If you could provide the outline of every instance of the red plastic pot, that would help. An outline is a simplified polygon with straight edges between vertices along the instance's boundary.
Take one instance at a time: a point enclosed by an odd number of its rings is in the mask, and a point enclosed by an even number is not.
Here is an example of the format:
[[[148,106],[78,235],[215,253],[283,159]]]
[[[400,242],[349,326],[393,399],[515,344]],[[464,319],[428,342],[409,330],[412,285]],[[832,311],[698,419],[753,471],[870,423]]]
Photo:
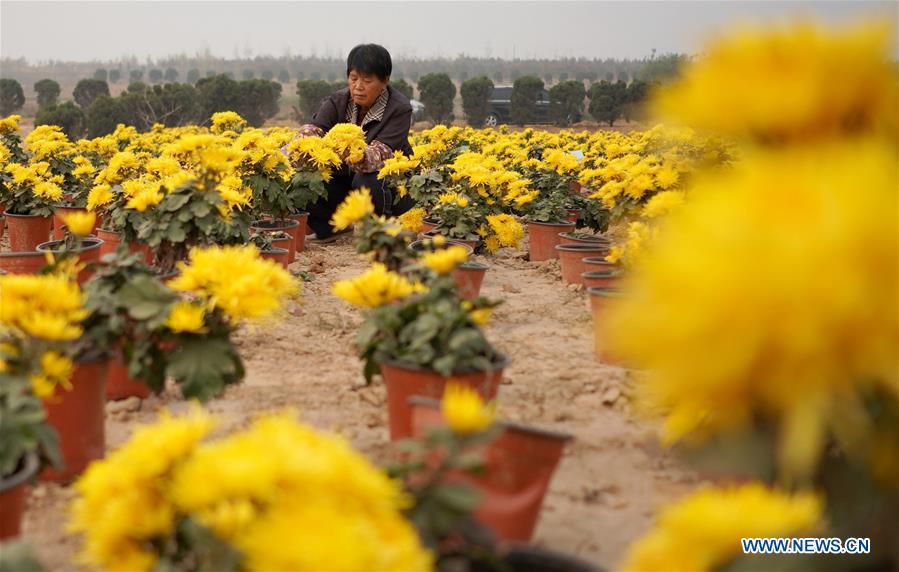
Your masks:
[[[270,250],[263,250],[259,252],[262,258],[274,260],[284,268],[287,268],[289,263],[287,259],[289,252],[286,248],[273,248]]]
[[[481,288],[486,272],[489,267],[485,264],[474,262],[467,262],[462,264],[453,270],[453,275],[460,293],[463,298],[474,298],[480,295]]]
[[[412,429],[409,398],[416,396],[437,399],[442,398],[445,387],[450,379],[434,371],[395,363],[383,363],[381,367],[381,373],[386,387],[390,437],[391,441],[410,437]],[[494,369],[483,371],[461,372],[453,375],[451,379],[455,382],[469,386],[485,400],[492,400],[496,397],[505,367],[509,364],[509,359],[502,355],[495,365]]]
[[[21,529],[21,522],[25,511],[27,487],[29,482],[39,469],[39,461],[36,455],[29,454],[23,458],[17,471],[0,481],[0,532],[0,541],[19,536]]]
[[[305,248],[305,241],[308,230],[308,219],[309,213],[307,212],[289,215],[289,219],[297,221],[299,224],[295,240],[295,252],[297,253],[304,252]],[[292,262],[292,259],[288,262]]]
[[[105,396],[107,401],[125,399],[131,397],[136,397],[144,399],[150,396],[151,390],[145,383],[139,380],[131,378],[128,374],[128,366],[124,361],[120,352],[116,352],[116,354],[110,357],[107,363],[107,381],[105,387]]]
[[[621,297],[621,292],[613,288],[593,288],[586,289],[589,295],[594,334],[594,353],[601,362],[613,365],[622,365],[609,350],[608,346],[608,342],[605,338],[605,332],[604,321],[610,304],[613,304],[615,299]]]
[[[2,239],[5,229],[5,217],[1,215],[0,216],[0,239]]]
[[[555,247],[560,259],[561,272],[563,280],[567,283],[572,283],[579,284],[583,283],[582,274],[587,270],[582,258],[604,255],[608,252],[606,245],[597,245],[582,243],[575,244],[560,244]]]
[[[463,244],[467,246],[472,249],[472,253],[476,249],[480,241],[477,239],[468,239],[450,238],[445,236],[447,242],[452,241],[456,243]],[[434,239],[432,238],[438,235],[443,234],[437,230],[432,230],[423,234],[424,237]]]
[[[610,245],[610,240],[604,237],[582,233],[572,232],[563,232],[558,235],[560,239],[559,244],[572,244],[583,243],[596,245],[599,244],[609,247]]]
[[[259,231],[265,231],[269,232],[280,231],[287,233],[291,238],[288,248],[288,253],[287,257],[289,262],[293,261],[295,257],[297,240],[300,224],[297,220],[283,219],[271,220],[263,219],[251,222],[250,228]]]
[[[585,286],[589,288],[593,287],[604,288],[613,288],[617,287],[620,281],[620,274],[615,271],[587,271],[582,274],[582,281]]]
[[[90,462],[103,458],[105,451],[105,387],[107,371],[107,360],[77,363],[71,383],[72,387],[70,391],[58,386],[55,393],[44,402],[48,423],[58,432],[64,467],[60,470],[48,468],[41,473],[41,480],[65,483],[69,482],[82,473]]]
[[[54,240],[62,240],[65,236],[63,228],[65,224],[61,217],[74,212],[87,212],[87,208],[71,207],[55,207],[53,218],[53,236]],[[101,222],[99,217],[97,217],[93,227],[89,234],[96,234],[98,225]]]
[[[102,229],[97,229],[97,237],[104,241],[100,249],[100,254],[101,258],[107,254],[116,251],[121,241],[121,233],[114,231],[110,231]]]
[[[420,234],[424,235],[433,230],[440,224],[440,221],[437,219],[425,217],[422,221],[422,225],[420,230]]]
[[[49,239],[52,222],[52,216],[22,215],[4,212],[10,245],[10,249],[14,252],[31,252],[40,244],[45,242]]]
[[[0,270],[10,274],[36,274],[47,264],[45,253],[34,250],[29,252],[0,252]]]
[[[618,263],[606,261],[605,256],[598,256],[596,257],[587,257],[582,260],[588,272],[599,271],[611,272],[620,270]]]
[[[528,225],[529,247],[529,259],[533,262],[543,261],[558,257],[555,247],[559,244],[559,232],[573,232],[575,229],[575,224],[570,222],[566,223],[551,223],[529,222]]]
[[[538,520],[540,509],[554,471],[560,460],[565,444],[572,439],[570,435],[540,430],[522,425],[509,423],[497,423],[501,430],[498,436],[481,450],[485,463],[485,473],[477,476],[455,471],[447,477],[451,481],[465,483],[479,491],[483,497],[475,511],[474,518],[490,527],[502,541],[526,541],[531,539]],[[411,399],[413,436],[422,436],[428,428],[445,424],[439,408],[439,402],[427,399],[415,398]]]
[[[88,280],[94,273],[94,269],[89,266],[90,265],[99,263],[101,248],[103,244],[102,239],[89,237],[82,239],[82,247],[77,251],[79,262],[85,266],[79,273],[77,279],[78,284],[82,284]],[[39,252],[45,252],[58,253],[63,245],[63,241],[51,241],[40,244],[36,247]]]
[[[148,266],[152,266],[154,262],[155,256],[154,252],[149,245],[136,242],[129,242],[128,246],[130,253],[139,253],[143,255],[144,259],[144,263]]]
[[[428,252],[433,244],[430,240],[430,236],[425,239],[414,241],[409,246],[410,249],[417,252]],[[469,256],[474,253],[474,248],[468,244],[452,239],[447,239],[442,246],[436,248],[446,248],[453,245],[459,245],[465,247],[468,251]]]

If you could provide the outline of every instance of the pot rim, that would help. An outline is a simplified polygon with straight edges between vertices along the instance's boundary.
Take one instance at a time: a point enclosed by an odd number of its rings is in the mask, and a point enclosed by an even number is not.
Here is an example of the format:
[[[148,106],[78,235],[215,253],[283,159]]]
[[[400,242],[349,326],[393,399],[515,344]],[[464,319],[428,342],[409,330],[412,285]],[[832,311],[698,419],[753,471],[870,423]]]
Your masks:
[[[258,219],[250,222],[250,228],[256,228],[264,230],[280,230],[280,228],[274,228],[272,227],[293,228],[299,226],[299,221],[292,219]],[[271,226],[260,226],[260,223],[273,225]]]
[[[588,264],[598,264],[614,266],[618,267],[618,263],[614,262],[607,261],[604,257],[585,257],[581,260]]]
[[[526,222],[530,225],[532,224],[536,225],[547,226],[568,227],[577,224],[574,222],[568,222],[556,223],[546,222],[530,221],[530,220]]]
[[[6,477],[0,478],[0,492],[4,492],[13,488],[27,481],[36,474],[40,466],[39,460],[37,456],[34,452],[27,452],[24,456],[24,466],[16,472]]]
[[[76,252],[80,253],[98,249],[106,242],[101,239],[92,235],[82,238],[82,247]],[[59,252],[59,249],[55,249],[50,245],[57,245],[65,240],[52,240],[40,244],[35,248],[39,252],[52,252],[54,253]]]
[[[43,215],[21,214],[11,213],[5,210],[1,214],[5,216],[16,218],[35,218],[48,219],[52,219],[52,215]]]
[[[597,252],[610,250],[606,246],[596,245],[584,242],[586,243],[569,243],[556,245],[555,249],[559,251],[586,251]]]
[[[469,249],[469,254],[473,254],[474,248],[469,245],[459,241],[455,239],[450,239],[448,238],[443,248],[450,245],[459,245]],[[424,240],[419,239],[409,244],[408,248],[409,248],[417,252],[424,252],[424,250],[419,250],[415,248],[415,245],[419,245],[424,244]]]
[[[588,242],[611,242],[608,238],[600,236],[584,233],[571,232],[565,231],[567,232],[560,232],[559,235],[565,238],[569,238],[583,241]]]
[[[512,361],[508,355],[500,352],[496,352],[495,357],[494,365],[493,369],[483,370],[466,369],[454,371],[452,375],[483,372],[495,372],[504,370]],[[388,365],[395,368],[410,371],[432,373],[440,375],[436,370],[415,365],[405,364],[393,359],[382,362],[382,365]]]
[[[624,295],[621,289],[616,287],[588,287],[587,290],[588,294],[592,296],[601,296],[605,297],[616,298],[623,297]]]
[[[302,212],[293,213],[289,213],[288,217],[308,217],[310,213],[307,211],[300,211]],[[291,220],[295,220],[297,219],[293,219]]]
[[[573,440],[574,436],[568,433],[559,431],[534,427],[522,424],[517,422],[497,420],[494,424],[503,428],[522,433],[533,434],[543,437],[547,437],[566,442]],[[440,409],[440,400],[422,396],[411,396],[406,401],[411,405],[420,405],[436,409]]]
[[[35,250],[33,251],[20,251],[0,252],[0,258],[29,257],[39,256],[43,257],[46,253],[39,251]]]
[[[277,247],[273,247],[267,250],[259,250],[260,254],[265,253],[285,254],[289,252],[289,250],[284,248]]]
[[[464,241],[480,243],[480,238],[466,239],[452,238],[448,236],[444,235],[447,241],[455,241],[461,243]],[[442,234],[438,230],[434,229],[421,234],[425,236],[431,237]]]
[[[617,277],[620,275],[618,271],[588,271],[581,274],[581,278],[608,278]]]
[[[475,270],[485,270],[489,269],[489,265],[481,262],[475,261],[466,261],[459,265],[458,268],[461,268]]]

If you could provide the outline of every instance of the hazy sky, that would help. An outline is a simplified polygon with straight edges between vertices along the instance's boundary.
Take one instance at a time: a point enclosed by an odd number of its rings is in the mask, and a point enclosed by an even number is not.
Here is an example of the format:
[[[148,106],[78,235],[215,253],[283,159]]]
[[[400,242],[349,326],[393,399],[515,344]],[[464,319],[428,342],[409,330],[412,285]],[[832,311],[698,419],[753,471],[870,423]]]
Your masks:
[[[695,1],[572,2],[559,0],[538,2],[339,2],[161,1],[28,1],[0,0],[0,57],[25,58],[31,61],[113,59],[128,55],[154,58],[181,53],[193,55],[206,50],[220,57],[297,54],[331,55],[343,58],[351,46],[361,42],[376,42],[387,46],[395,58],[467,55],[507,58],[518,57],[644,57],[654,47],[660,52],[695,52],[706,36],[736,22],[774,22],[807,14],[829,23],[849,22],[864,16],[897,22],[898,2],[848,1],[781,2]]]

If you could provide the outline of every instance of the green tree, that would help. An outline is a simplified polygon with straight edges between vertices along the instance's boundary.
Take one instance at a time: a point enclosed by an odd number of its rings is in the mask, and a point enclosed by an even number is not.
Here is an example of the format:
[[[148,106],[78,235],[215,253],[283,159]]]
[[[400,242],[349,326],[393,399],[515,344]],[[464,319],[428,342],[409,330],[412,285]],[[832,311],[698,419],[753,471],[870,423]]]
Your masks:
[[[85,124],[88,138],[101,137],[113,132],[119,123],[123,123],[130,124],[129,118],[125,116],[121,103],[118,99],[108,96],[99,96],[92,103],[86,114]]]
[[[96,98],[102,95],[108,95],[110,94],[108,85],[106,81],[91,79],[82,79],[76,85],[73,91],[73,96],[76,103],[83,109],[87,109]]]
[[[418,82],[418,87],[420,98],[425,107],[425,115],[437,123],[451,122],[453,118],[453,103],[456,93],[456,88],[448,75],[444,73],[433,73],[422,76]]]
[[[85,115],[83,110],[70,101],[38,111],[35,118],[35,126],[44,125],[58,125],[68,137],[72,140],[78,139],[83,137],[85,133]]]
[[[200,73],[197,68],[193,68],[188,71],[186,80],[188,84],[195,85],[200,77]]]
[[[639,119],[643,115],[642,110],[649,93],[649,84],[640,80],[635,80],[627,86],[625,97],[625,102],[622,108],[622,115],[625,120],[629,122],[633,119]]]
[[[108,71],[104,68],[99,68],[95,70],[93,75],[93,79],[104,81],[108,81]]]
[[[150,83],[155,84],[160,83],[163,79],[164,75],[161,69],[153,68],[148,73],[148,78]]]
[[[170,83],[177,82],[179,76],[179,72],[175,68],[169,67],[164,71],[164,77],[165,81]]]
[[[502,71],[497,70],[493,73],[492,78],[495,84],[499,84],[503,82],[504,77]]]
[[[274,78],[274,73],[272,70],[268,69],[264,69],[261,73],[260,75],[261,79],[268,81],[272,81]]]
[[[262,126],[265,121],[279,113],[279,101],[282,89],[281,83],[259,79],[239,81],[240,107],[236,110],[251,125],[255,127]]]
[[[245,80],[249,80],[254,79],[255,75],[254,69],[246,68],[242,71],[242,78]]]
[[[489,101],[495,84],[486,76],[480,76],[468,80],[462,83],[460,90],[463,108],[466,118],[470,126],[479,128],[484,125],[490,109]]]
[[[140,82],[143,80],[144,74],[144,69],[133,69],[129,71],[129,83]]]
[[[689,59],[687,55],[673,53],[651,58],[645,63],[637,74],[637,78],[647,83],[662,82],[678,77],[683,65],[687,63]]]
[[[568,80],[569,76],[568,72],[563,71],[559,73],[558,78],[559,82],[563,82]]]
[[[143,90],[134,90],[121,94],[118,100],[118,116],[120,121],[134,126],[140,131],[148,131],[155,124],[159,123],[169,127],[181,126],[201,122],[206,118],[202,116],[197,90],[189,84],[176,82],[162,85],[144,86]],[[89,130],[91,127],[91,118],[89,112]]]
[[[24,93],[20,83],[13,79],[0,79],[0,117],[5,117],[12,114],[21,109],[25,101]]]
[[[117,83],[121,78],[121,69],[110,69],[108,76],[109,82],[113,83]]]
[[[615,76],[613,72],[609,71],[604,74],[605,81],[609,82],[610,83],[614,80]]]
[[[601,81],[592,85],[588,93],[590,101],[589,108],[589,113],[596,121],[608,123],[609,126],[613,126],[615,121],[620,117],[622,111],[621,108],[624,103],[623,95],[626,93],[626,85],[623,91],[620,86],[624,82],[617,82],[614,85],[607,81]]]
[[[567,125],[581,120],[583,115],[584,101],[587,92],[582,82],[574,80],[568,80],[557,84],[549,90],[550,105],[549,109],[550,119],[558,125]]]
[[[289,83],[290,79],[290,75],[288,69],[282,68],[278,73],[278,80],[283,84]]]
[[[312,117],[319,109],[324,99],[332,93],[330,84],[321,80],[299,80],[297,83],[297,93],[299,101],[299,108],[304,121],[310,121]]]
[[[510,116],[511,122],[520,125],[537,122],[537,101],[539,100],[544,87],[544,83],[539,77],[528,75],[519,78],[515,80],[510,100]]]
[[[205,76],[207,78],[211,78],[216,76],[218,74],[213,70],[207,70]]]
[[[551,73],[548,72],[544,74],[543,79],[546,85],[547,84],[552,83],[553,79],[553,77]]]
[[[145,91],[148,86],[144,83],[140,81],[135,81],[137,82],[132,82],[127,86],[126,91],[132,93],[141,93]]]
[[[35,83],[33,87],[37,95],[37,102],[39,109],[44,109],[57,104],[61,89],[59,83],[51,79],[42,79]]]
[[[401,78],[397,80],[391,80],[390,85],[395,89],[404,95],[410,100],[414,98],[414,90],[413,86],[404,79]]]

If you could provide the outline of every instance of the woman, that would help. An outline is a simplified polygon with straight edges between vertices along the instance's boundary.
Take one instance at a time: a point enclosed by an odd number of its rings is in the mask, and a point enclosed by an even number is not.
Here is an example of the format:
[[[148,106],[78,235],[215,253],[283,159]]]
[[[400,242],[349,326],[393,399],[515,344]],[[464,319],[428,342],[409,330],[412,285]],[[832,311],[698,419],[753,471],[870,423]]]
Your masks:
[[[356,123],[365,131],[367,146],[363,159],[359,163],[342,165],[327,185],[327,196],[309,207],[309,226],[314,233],[309,240],[330,241],[337,237],[330,223],[330,219],[337,207],[353,189],[368,187],[377,214],[398,215],[412,208],[412,200],[406,196],[395,205],[392,190],[376,177],[386,158],[391,158],[396,150],[408,155],[412,152],[408,137],[411,124],[412,109],[408,99],[388,84],[392,69],[391,55],[384,47],[374,44],[362,44],[352,48],[347,59],[348,88],[337,91],[324,100],[310,122],[299,129],[298,136],[322,136],[338,123]]]

